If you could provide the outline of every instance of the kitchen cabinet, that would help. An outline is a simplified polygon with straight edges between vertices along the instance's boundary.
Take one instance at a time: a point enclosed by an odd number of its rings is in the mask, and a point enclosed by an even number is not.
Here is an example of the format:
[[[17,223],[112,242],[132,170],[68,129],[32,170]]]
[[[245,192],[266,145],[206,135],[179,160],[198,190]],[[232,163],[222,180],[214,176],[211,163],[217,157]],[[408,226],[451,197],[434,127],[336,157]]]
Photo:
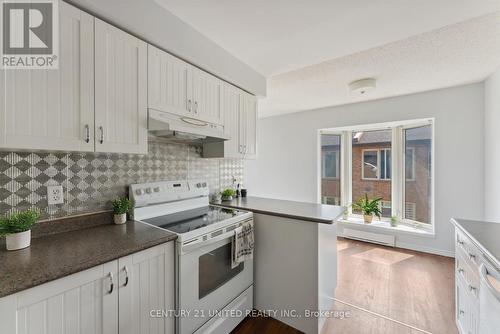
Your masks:
[[[98,19],[95,20],[95,152],[135,153],[147,154],[147,44],[137,38]]]
[[[107,263],[18,293],[0,299],[0,321],[2,328],[2,332],[14,334],[29,333],[46,333],[55,334],[78,333],[118,333],[118,299],[117,288],[115,280],[118,260]]]
[[[198,69],[192,68],[193,101],[193,113],[195,118],[217,124],[223,124],[223,115],[221,106],[222,94],[222,81],[215,77],[205,72]]]
[[[174,247],[172,241],[92,268],[0,299],[0,320],[2,332],[15,334],[28,333],[38,333],[63,334],[74,333],[97,334],[131,333],[135,334],[174,333],[174,319],[166,317],[150,318],[151,310],[174,310]]]
[[[226,158],[255,158],[257,153],[256,141],[257,137],[256,131],[257,119],[257,104],[256,97],[249,94],[229,84],[224,84],[222,95],[222,107],[224,118],[224,130],[226,135],[231,138],[223,143],[223,156]],[[213,156],[220,157],[221,153],[217,143],[215,144],[209,144],[204,146],[204,156],[209,157]]]
[[[148,107],[156,110],[168,112],[182,116],[188,116],[193,108],[192,85],[190,65],[183,61],[151,45],[148,45]]]
[[[120,272],[119,277],[120,282],[119,295],[119,334],[151,334],[174,333],[174,317],[150,317],[151,310],[174,310],[174,253],[173,242],[165,244],[119,259]]]
[[[62,1],[59,5],[59,68],[54,70],[0,70],[0,135],[0,148],[15,149],[62,150],[94,152],[94,17]]]
[[[256,157],[256,144],[257,136],[256,132],[257,114],[257,102],[256,97],[247,93],[242,92],[240,115],[240,141],[242,146],[243,156],[250,159]]]
[[[223,117],[221,105],[222,93],[222,81],[214,76],[195,67],[151,45],[148,45],[148,107],[157,110],[172,113],[177,115],[190,117],[216,124],[223,124]]]

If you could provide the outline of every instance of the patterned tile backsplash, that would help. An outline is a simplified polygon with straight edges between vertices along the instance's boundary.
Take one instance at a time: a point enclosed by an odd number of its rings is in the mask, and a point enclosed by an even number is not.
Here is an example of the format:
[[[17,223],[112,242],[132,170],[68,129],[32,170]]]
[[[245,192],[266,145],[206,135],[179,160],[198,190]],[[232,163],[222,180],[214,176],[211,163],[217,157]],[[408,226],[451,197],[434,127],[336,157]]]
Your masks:
[[[127,194],[128,184],[165,180],[204,179],[208,182],[212,193],[231,185],[234,176],[240,184],[243,180],[243,161],[236,159],[203,159],[197,148],[183,144],[173,144],[150,142],[148,155],[93,153],[55,153],[33,152],[0,152],[0,214],[35,207],[43,211],[43,219],[53,219],[76,214],[105,210],[110,208],[110,200]],[[46,190],[47,185],[62,185],[64,190],[64,204],[48,206]]]

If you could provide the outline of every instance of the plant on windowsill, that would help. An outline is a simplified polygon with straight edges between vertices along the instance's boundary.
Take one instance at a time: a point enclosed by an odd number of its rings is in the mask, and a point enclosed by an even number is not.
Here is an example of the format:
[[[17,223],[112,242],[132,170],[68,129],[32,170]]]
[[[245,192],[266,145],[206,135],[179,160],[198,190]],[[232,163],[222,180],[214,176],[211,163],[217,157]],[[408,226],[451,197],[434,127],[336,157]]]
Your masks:
[[[114,223],[117,224],[123,224],[126,222],[127,218],[127,214],[130,210],[132,206],[131,201],[127,198],[118,198],[114,200],[113,199],[112,203],[114,215]]]
[[[40,216],[40,212],[35,209],[28,209],[28,210],[13,213],[0,218],[0,235],[6,235],[6,246],[7,250],[16,250],[25,248],[30,246],[31,240],[31,228],[38,220]]]
[[[381,202],[382,198],[369,199],[367,193],[365,193],[365,197],[359,199],[353,204],[353,208],[362,212],[364,217],[364,223],[370,224],[372,221],[374,215],[381,219],[380,200]]]
[[[222,200],[223,201],[231,201],[235,195],[236,194],[235,190],[231,188],[227,188],[221,192]]]
[[[399,222],[399,218],[396,216],[392,216],[390,222],[391,227],[397,227]]]

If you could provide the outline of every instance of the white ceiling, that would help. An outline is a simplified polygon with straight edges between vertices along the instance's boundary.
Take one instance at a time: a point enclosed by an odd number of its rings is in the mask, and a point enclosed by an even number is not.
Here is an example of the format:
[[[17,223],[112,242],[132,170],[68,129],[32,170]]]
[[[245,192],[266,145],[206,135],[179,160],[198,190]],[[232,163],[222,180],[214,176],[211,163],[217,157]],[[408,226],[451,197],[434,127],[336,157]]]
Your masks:
[[[500,10],[500,0],[255,0],[154,0],[174,14],[262,74],[268,77],[332,59],[341,57],[406,38],[495,11]]]
[[[419,92],[481,81],[491,74],[500,64],[500,12],[498,12],[422,34],[351,55],[335,59],[272,77],[268,81],[268,94],[266,98],[259,101],[259,116],[263,117],[382,98]],[[363,96],[350,93],[347,83],[365,77],[373,77],[377,79],[377,88]]]

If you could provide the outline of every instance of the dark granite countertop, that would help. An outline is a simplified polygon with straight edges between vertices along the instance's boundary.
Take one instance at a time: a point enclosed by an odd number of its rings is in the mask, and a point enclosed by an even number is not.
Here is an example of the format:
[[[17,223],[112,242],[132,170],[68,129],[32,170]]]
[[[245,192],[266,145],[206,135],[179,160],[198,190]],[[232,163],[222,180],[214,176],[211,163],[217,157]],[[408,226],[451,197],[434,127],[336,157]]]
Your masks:
[[[454,218],[450,220],[455,226],[466,234],[480,250],[484,253],[488,260],[500,270],[500,223],[477,221],[462,219],[456,219]]]
[[[211,204],[250,211],[258,213],[312,222],[331,224],[342,215],[342,208],[339,206],[326,205],[314,203],[292,201],[250,196],[252,197],[239,198],[229,201],[224,201],[220,203],[213,203]]]
[[[4,244],[0,250],[0,297],[4,296],[48,282],[119,258],[175,239],[176,235],[166,231],[138,222],[131,221],[123,225],[105,224],[99,226],[38,237],[32,239],[31,246],[25,249],[14,251],[6,251]]]

